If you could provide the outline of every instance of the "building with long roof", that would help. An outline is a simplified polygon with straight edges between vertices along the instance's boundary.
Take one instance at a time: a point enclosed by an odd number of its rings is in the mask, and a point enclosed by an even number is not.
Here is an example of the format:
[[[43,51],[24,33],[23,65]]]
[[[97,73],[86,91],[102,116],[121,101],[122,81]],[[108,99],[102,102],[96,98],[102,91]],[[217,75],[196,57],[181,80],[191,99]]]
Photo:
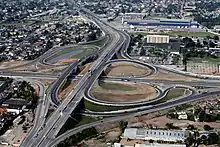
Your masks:
[[[132,139],[149,140],[161,141],[172,142],[184,142],[184,139],[185,141],[187,135],[186,131],[178,130],[156,130],[152,129],[138,128],[128,128],[126,129],[125,129],[123,137],[125,138]]]

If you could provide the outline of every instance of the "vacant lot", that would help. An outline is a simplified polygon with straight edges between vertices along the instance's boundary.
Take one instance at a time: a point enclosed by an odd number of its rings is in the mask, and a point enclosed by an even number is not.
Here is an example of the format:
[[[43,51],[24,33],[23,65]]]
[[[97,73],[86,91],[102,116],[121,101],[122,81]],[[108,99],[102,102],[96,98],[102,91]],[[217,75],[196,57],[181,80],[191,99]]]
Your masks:
[[[147,75],[152,71],[149,68],[141,66],[142,65],[138,65],[133,63],[121,62],[116,62],[118,63],[114,63],[109,66],[106,71],[105,71],[108,76],[142,76]]]
[[[108,82],[98,81],[93,87],[91,91],[91,95],[100,100],[115,102],[129,102],[141,100],[149,100],[155,97],[157,93],[156,89],[150,85],[129,83],[119,82]]]
[[[89,68],[90,69],[92,65],[92,63],[88,63],[83,66],[82,67],[80,70],[81,70],[80,75],[83,75],[88,72]]]
[[[193,81],[198,80],[198,79],[191,77],[189,77],[181,75],[174,74],[160,71],[155,74],[149,76],[149,78],[156,79],[168,80],[175,81]]]

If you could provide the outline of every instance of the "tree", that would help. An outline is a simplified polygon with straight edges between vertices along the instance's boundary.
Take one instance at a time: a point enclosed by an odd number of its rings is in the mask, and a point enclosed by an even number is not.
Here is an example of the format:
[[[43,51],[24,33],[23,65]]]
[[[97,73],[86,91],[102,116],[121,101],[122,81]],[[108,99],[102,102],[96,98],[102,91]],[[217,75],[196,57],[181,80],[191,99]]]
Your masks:
[[[190,130],[195,130],[195,129],[194,125],[191,125],[191,124],[187,126],[187,129]]]
[[[209,47],[214,48],[216,45],[214,42],[210,41],[209,42]]]
[[[124,133],[124,131],[128,124],[128,122],[124,121],[120,121],[119,123],[119,127],[122,133],[123,131]]]
[[[189,138],[188,136],[185,140],[185,143],[186,147],[189,147],[193,144],[194,140],[192,135],[190,133]]]
[[[208,136],[208,144],[217,144],[219,140],[219,138],[218,134],[214,133],[210,133]]]
[[[143,47],[142,49],[141,47],[140,56],[145,56],[146,55],[146,51]]]
[[[204,127],[203,127],[205,131],[209,131],[214,129],[208,125],[204,125]]]
[[[205,40],[203,40],[203,43],[206,47],[208,44],[209,43]]]
[[[174,123],[166,123],[166,127],[169,129],[172,129],[174,127],[173,124]]]
[[[219,36],[216,35],[212,38],[217,41],[219,40]]]

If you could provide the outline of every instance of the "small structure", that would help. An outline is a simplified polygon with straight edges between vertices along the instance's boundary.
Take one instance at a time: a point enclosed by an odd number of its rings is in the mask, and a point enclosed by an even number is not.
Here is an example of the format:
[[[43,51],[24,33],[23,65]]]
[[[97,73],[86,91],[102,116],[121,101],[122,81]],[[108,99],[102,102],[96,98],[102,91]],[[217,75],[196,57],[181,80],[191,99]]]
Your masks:
[[[165,35],[147,35],[147,43],[169,43],[169,36]]]
[[[187,114],[185,113],[187,112],[177,112],[178,116],[178,119],[181,120],[187,120],[188,118]]]
[[[24,108],[28,105],[28,101],[27,101],[23,99],[12,98],[8,100],[7,100],[4,102],[3,102],[1,107],[6,108],[7,112],[15,113],[18,114],[22,112]]]

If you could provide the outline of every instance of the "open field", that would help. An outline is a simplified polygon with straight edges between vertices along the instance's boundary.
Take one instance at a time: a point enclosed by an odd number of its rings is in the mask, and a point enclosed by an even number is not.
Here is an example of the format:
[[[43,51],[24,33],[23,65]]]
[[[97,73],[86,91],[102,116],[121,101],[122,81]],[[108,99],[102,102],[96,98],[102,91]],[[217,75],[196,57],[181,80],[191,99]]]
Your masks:
[[[93,53],[96,49],[95,49],[91,47],[84,48],[80,46],[72,48],[69,48],[65,49],[59,52],[52,57],[54,58],[50,58],[47,62],[51,64],[54,64],[59,65],[64,63],[66,63],[61,60],[67,59],[71,60],[70,59],[74,60],[79,59],[89,54]],[[72,62],[74,62],[73,60]]]
[[[86,55],[90,54],[94,52],[94,49],[90,48],[87,48],[83,50],[84,51],[80,53],[75,55],[72,55],[71,58],[78,58],[79,59],[85,56]]]
[[[133,63],[121,62],[116,62],[118,63],[114,63],[109,66],[105,72],[108,76],[142,76],[147,75],[152,71],[149,68],[138,65]]]
[[[89,44],[92,45],[100,47],[104,46],[104,45],[106,41],[106,39],[104,39],[97,42],[91,43]]]
[[[168,35],[172,37],[178,36],[187,37],[204,37],[208,36],[212,37],[216,35],[215,34],[208,32],[196,32],[180,31],[171,31],[161,32],[155,33],[147,32],[141,31],[143,32],[137,32],[134,34],[141,34],[145,36],[146,35],[156,34],[161,35]]]
[[[160,71],[155,74],[149,76],[148,78],[155,79],[169,80],[172,81],[197,81],[198,79],[192,77],[182,76],[184,75],[179,75],[171,73],[163,72],[164,71]]]
[[[10,67],[22,65],[29,62],[30,61],[8,61],[4,62],[0,62],[0,69],[9,68]]]
[[[220,58],[216,58],[208,57],[201,58],[197,57],[192,57],[194,58],[189,58],[189,61],[192,62],[199,62],[200,63],[205,62],[209,62],[213,63],[220,62]]]
[[[122,82],[108,82],[108,83],[101,81],[98,82],[100,83],[96,83],[93,87],[91,91],[91,95],[96,98],[100,100],[114,102],[126,102],[139,101],[141,100],[146,101],[156,97],[157,93],[156,89],[153,87],[149,85],[142,84],[126,83],[126,84]]]

